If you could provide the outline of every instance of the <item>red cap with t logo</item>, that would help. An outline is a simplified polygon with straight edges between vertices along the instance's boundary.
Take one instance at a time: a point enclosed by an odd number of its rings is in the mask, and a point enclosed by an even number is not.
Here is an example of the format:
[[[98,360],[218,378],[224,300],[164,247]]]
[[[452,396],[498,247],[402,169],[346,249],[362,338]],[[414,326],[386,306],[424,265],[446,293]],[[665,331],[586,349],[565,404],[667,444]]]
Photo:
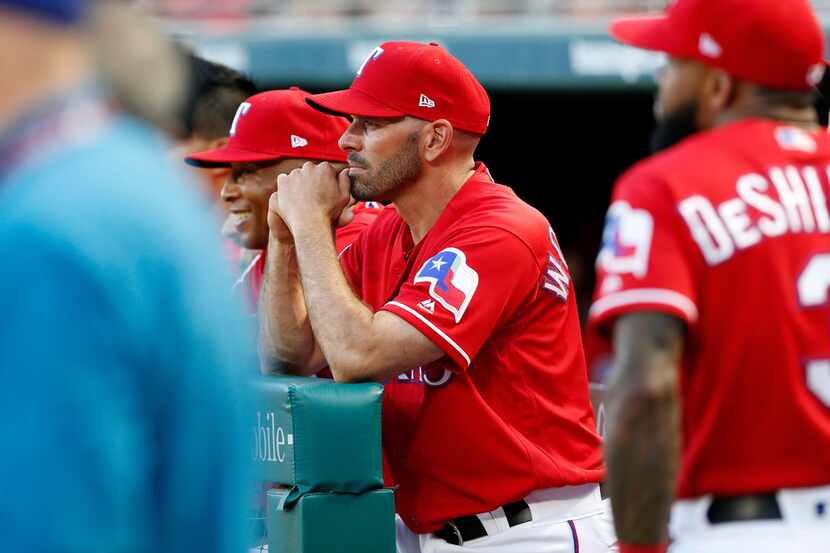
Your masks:
[[[227,166],[233,163],[275,161],[284,158],[311,159],[316,160],[346,162],[346,153],[338,147],[338,140],[349,124],[341,118],[322,113],[310,107],[305,100],[311,95],[295,86],[287,90],[277,90],[260,93],[249,98],[239,106],[229,133],[230,137],[226,146],[192,154],[186,158],[187,163],[200,167],[216,167]]]
[[[808,0],[673,0],[662,15],[622,19],[612,23],[610,33],[621,42],[645,49],[660,51],[679,58],[693,59],[722,69],[735,77],[772,88],[786,90],[807,90],[820,82],[825,70],[825,36]]]
[[[425,44],[413,42],[386,42],[374,49],[361,66],[349,89],[311,96],[307,101],[313,106],[328,113],[365,117],[390,118],[408,116],[430,121],[446,118],[455,128],[478,134],[484,134],[489,123],[490,101],[484,88],[461,62],[435,43]]]

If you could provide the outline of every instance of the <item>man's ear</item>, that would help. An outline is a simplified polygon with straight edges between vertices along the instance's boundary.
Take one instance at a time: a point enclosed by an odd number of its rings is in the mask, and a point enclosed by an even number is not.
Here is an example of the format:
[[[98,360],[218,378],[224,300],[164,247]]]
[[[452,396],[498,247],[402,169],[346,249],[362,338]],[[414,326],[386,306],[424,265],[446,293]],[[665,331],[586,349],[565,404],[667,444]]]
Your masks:
[[[214,139],[209,141],[206,149],[214,149],[223,147],[227,145],[229,141],[229,137],[225,136],[227,137],[222,137]]]
[[[229,141],[229,137],[220,137],[207,142],[206,150],[211,149],[209,150],[221,148],[227,145]],[[222,179],[231,172],[230,167],[219,167],[210,169],[211,172],[216,179]]]
[[[725,71],[715,68],[709,68],[704,78],[701,89],[700,102],[700,116],[703,120],[698,122],[702,128],[710,128],[723,112],[729,110],[736,100],[738,82]]]
[[[427,162],[431,162],[435,160],[450,148],[453,140],[454,130],[450,122],[444,119],[439,119],[425,126],[424,131],[428,134],[424,138],[424,156]]]

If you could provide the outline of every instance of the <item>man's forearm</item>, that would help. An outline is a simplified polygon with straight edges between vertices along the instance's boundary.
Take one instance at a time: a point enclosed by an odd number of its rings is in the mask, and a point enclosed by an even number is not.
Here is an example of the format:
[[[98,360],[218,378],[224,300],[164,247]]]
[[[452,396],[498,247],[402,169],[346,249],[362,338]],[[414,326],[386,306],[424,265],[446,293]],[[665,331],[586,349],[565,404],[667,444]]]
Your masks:
[[[318,344],[328,362],[334,376],[339,380],[352,380],[355,373],[361,366],[370,362],[373,336],[372,322],[374,314],[354,293],[348,283],[337,259],[333,234],[322,223],[305,229],[297,234],[297,260],[300,268],[302,287],[309,318]]]
[[[273,372],[280,362],[289,364],[299,372],[307,374],[319,370],[321,363],[315,354],[317,348],[305,305],[294,246],[271,239],[269,245],[265,273],[259,302],[260,354],[263,369],[267,372]]]
[[[615,335],[615,366],[607,403],[608,436],[606,442],[606,459],[608,466],[608,481],[618,537],[621,543],[641,546],[667,542],[667,525],[675,487],[680,445],[679,402],[677,376],[682,337],[682,327],[676,319],[658,314],[645,313],[625,316],[617,325]]]

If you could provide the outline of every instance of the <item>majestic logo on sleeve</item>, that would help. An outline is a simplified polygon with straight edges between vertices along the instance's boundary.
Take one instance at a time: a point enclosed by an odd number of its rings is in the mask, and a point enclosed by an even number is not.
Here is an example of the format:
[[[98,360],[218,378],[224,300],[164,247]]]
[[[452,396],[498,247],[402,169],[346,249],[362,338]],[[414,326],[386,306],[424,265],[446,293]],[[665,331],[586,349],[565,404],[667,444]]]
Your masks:
[[[604,230],[602,247],[597,260],[597,267],[608,272],[621,274],[630,273],[637,277],[646,276],[654,223],[651,214],[645,210],[632,208],[626,201],[617,201],[610,206],[606,220],[606,225]]]
[[[463,252],[455,248],[446,248],[434,256],[425,263],[415,276],[414,283],[429,282],[429,293],[436,301],[454,315],[456,323],[460,322],[477,288],[479,279],[477,272],[466,263],[466,257]]]

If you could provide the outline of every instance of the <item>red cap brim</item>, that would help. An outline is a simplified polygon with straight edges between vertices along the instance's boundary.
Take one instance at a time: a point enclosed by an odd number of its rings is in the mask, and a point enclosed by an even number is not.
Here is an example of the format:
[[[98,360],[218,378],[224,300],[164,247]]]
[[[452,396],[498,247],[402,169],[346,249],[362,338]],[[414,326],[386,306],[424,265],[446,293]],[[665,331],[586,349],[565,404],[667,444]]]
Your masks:
[[[647,50],[662,52],[672,55],[680,56],[684,55],[677,30],[673,29],[667,17],[662,14],[658,15],[625,18],[614,21],[609,30],[610,34],[617,40],[628,45]]]
[[[406,114],[379,101],[362,91],[350,87],[349,89],[314,95],[306,98],[306,102],[312,107],[318,110],[331,115],[387,118],[402,117]]]
[[[283,157],[272,153],[255,152],[233,147],[225,146],[225,147],[199,152],[190,155],[185,158],[186,163],[190,165],[202,168],[208,168],[225,167],[233,163],[257,162],[262,161],[275,161]]]

